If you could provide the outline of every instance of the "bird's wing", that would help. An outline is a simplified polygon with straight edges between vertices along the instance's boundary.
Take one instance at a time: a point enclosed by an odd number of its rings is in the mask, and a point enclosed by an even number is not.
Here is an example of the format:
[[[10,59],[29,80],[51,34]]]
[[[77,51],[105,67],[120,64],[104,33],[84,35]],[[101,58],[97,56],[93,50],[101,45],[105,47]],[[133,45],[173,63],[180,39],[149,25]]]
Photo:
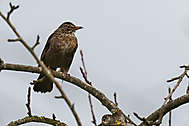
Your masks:
[[[46,55],[48,50],[49,50],[50,45],[50,41],[54,34],[54,33],[50,35],[45,46],[41,55],[41,59],[44,63],[45,61],[45,55]]]

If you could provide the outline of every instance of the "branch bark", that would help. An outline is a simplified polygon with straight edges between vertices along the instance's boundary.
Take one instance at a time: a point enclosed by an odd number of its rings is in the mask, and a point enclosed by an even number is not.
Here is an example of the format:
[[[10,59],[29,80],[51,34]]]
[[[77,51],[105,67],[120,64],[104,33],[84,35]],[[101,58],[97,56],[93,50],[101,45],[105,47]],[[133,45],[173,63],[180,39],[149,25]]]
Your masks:
[[[72,84],[86,91],[95,97],[106,107],[107,107],[108,110],[113,113],[118,110],[120,109],[110,100],[101,92],[92,86],[91,86],[88,84],[77,78],[70,75],[66,75],[60,72],[55,71],[51,71],[52,75],[57,78],[61,79],[65,81],[70,82],[69,84]],[[1,63],[2,61],[2,64],[0,64],[0,70],[5,70],[18,71],[34,73],[38,73],[38,74],[42,73],[42,71],[41,67],[37,67],[25,65],[14,64],[10,64],[6,63],[4,65],[2,60],[0,60]]]
[[[189,103],[189,94],[185,95],[184,95],[174,100],[170,101],[166,104],[154,112],[145,119],[150,122],[150,121],[154,122],[159,119],[159,116],[163,115],[163,116],[169,112],[170,111],[184,104]],[[145,126],[144,122],[143,122],[138,126]]]
[[[9,126],[16,126],[32,122],[36,122],[40,123],[49,124],[55,126],[68,126],[68,125],[64,123],[59,121],[60,120],[56,120],[44,117],[33,116],[29,117],[31,116],[26,116],[28,117],[25,117],[21,119],[19,119],[15,121],[10,122],[8,125]]]

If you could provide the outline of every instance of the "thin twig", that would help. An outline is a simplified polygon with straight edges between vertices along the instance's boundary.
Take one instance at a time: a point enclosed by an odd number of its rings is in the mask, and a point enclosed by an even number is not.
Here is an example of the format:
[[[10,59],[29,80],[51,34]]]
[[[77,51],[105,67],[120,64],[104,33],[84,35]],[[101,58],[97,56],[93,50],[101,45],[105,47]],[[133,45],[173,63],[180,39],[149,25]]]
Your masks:
[[[147,121],[154,122],[159,119],[159,118],[162,114],[163,117],[165,115],[172,110],[179,107],[179,106],[183,105],[187,103],[189,103],[189,95],[184,95],[180,97],[168,102],[168,103],[163,106],[160,107],[160,108],[153,112],[147,117],[146,118]],[[142,123],[137,126],[144,126],[144,122],[142,122]]]
[[[79,126],[81,126],[82,125],[80,121],[80,119],[76,112],[74,105],[74,103],[73,105],[67,96],[63,91],[62,89],[62,94],[61,92],[62,96],[55,96],[55,98],[63,98],[66,102],[73,114]]]
[[[186,77],[189,78],[189,76],[186,72]]]
[[[181,65],[180,68],[185,68],[185,69],[189,68],[189,65]]]
[[[8,42],[17,42],[22,41],[18,38],[16,39],[8,39]]]
[[[64,96],[66,97],[64,97],[66,102],[69,107],[70,107],[71,104],[68,98],[67,98],[63,90],[62,89],[60,84],[55,79],[51,72],[46,66],[37,56],[33,50],[26,42],[17,31],[16,29],[10,21],[9,19],[10,15],[13,11],[14,10],[18,8],[18,6],[12,6],[12,5],[10,2],[11,9],[8,14],[7,17],[7,19],[0,11],[0,15],[10,27],[14,33],[15,33],[17,37],[24,46],[32,55],[39,65],[41,66],[44,73],[50,80],[52,80],[58,89],[62,96]],[[82,125],[80,120],[76,112],[73,108],[70,108],[77,122],[78,126],[81,126]]]
[[[30,105],[31,101],[30,96],[31,98],[31,87],[28,88],[27,101],[26,106],[28,110],[27,114],[31,117],[32,116],[31,111]]]
[[[55,96],[55,98],[60,99],[58,98],[63,98],[63,96]]]
[[[116,106],[118,106],[117,98],[117,94],[118,93],[114,92],[114,101]]]
[[[80,52],[82,64],[84,71],[86,79],[87,79],[87,73],[85,65],[84,58],[82,50],[80,50]]]
[[[90,85],[92,85],[92,83],[88,81],[87,77],[82,67],[80,67],[80,70],[85,81],[87,83]]]
[[[140,121],[144,121],[145,123],[146,119],[143,117],[141,117],[136,113],[135,112],[133,113],[135,117],[139,119]]]
[[[56,117],[54,113],[53,114],[52,116],[54,121],[55,119],[56,121]]]
[[[171,120],[172,116],[172,112],[170,110],[169,115],[169,126],[171,126],[171,122],[172,118]],[[169,94],[171,92],[171,88],[169,86],[168,91]],[[170,102],[172,99],[172,97],[170,97],[169,100]]]
[[[179,76],[180,77],[176,77],[169,79],[171,80],[167,80],[167,82],[171,82],[179,79],[181,77]]]
[[[19,8],[19,5],[16,6],[11,4],[11,1],[9,4],[11,9],[10,10],[7,14],[7,20],[9,20],[10,16],[14,10],[15,10]]]
[[[34,50],[36,46],[40,44],[40,41],[39,43],[40,36],[38,34],[37,37],[35,44],[31,47],[32,49],[33,50]]]
[[[180,84],[187,72],[186,68],[183,73],[177,78],[179,78],[176,84],[167,97],[166,97],[164,102],[163,105],[164,106],[172,95],[176,89]]]
[[[80,50],[81,59],[83,68],[83,70],[81,66],[80,69],[80,70],[82,74],[84,79],[85,79],[86,83],[90,84],[92,87],[92,83],[89,81],[88,81],[87,77],[87,73],[85,65],[84,58],[82,50]],[[90,107],[93,120],[92,123],[96,126],[97,126],[96,119],[94,112],[93,107],[91,96],[89,93],[88,96]]]

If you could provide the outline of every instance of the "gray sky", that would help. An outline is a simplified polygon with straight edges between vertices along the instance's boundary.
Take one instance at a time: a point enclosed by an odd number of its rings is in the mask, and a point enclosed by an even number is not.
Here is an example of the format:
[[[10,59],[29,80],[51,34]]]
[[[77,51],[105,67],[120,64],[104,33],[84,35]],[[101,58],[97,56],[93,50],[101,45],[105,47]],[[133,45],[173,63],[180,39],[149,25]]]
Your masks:
[[[117,91],[119,105],[126,114],[131,114],[135,112],[142,116],[146,116],[161,106],[163,99],[167,94],[167,88],[170,84],[171,88],[176,83],[167,84],[166,80],[178,75],[183,71],[179,69],[179,65],[189,63],[188,53],[189,41],[189,0],[160,0],[156,1],[148,0],[121,0],[117,1],[113,0],[85,0],[79,1],[69,0],[61,0],[57,1],[47,0],[34,0],[30,1],[22,0],[13,2],[20,5],[19,9],[15,11],[11,18],[17,29],[26,41],[31,45],[35,42],[37,34],[39,34],[41,43],[35,50],[39,57],[48,37],[57,27],[65,21],[71,21],[77,25],[81,25],[86,28],[75,33],[79,42],[79,46],[70,70],[70,74],[82,79],[79,69],[81,65],[79,49],[83,50],[89,78],[93,82],[95,87],[105,93],[111,99],[113,99],[113,93]],[[0,92],[1,105],[0,110],[0,124],[4,125],[13,120],[26,116],[27,111],[25,107],[27,88],[32,80],[37,78],[37,74],[6,71],[2,71],[0,74],[1,85]],[[70,125],[77,125],[69,109],[63,100],[54,99],[54,95],[59,95],[59,92],[54,88],[53,92],[48,94],[32,93],[32,111],[33,115],[43,115],[49,117],[55,112],[57,118]],[[5,62],[32,65],[36,65],[36,63],[26,49],[19,43],[8,43],[6,39],[16,37],[2,19],[0,21],[0,56]],[[83,125],[91,125],[91,116],[86,92],[68,83],[64,82],[63,87],[65,91],[75,105],[77,111],[81,118]],[[173,126],[188,126],[188,118],[189,105],[185,105],[173,111]],[[95,104],[95,110],[98,123],[100,123],[101,116],[109,112],[97,100],[93,100]],[[174,98],[184,95],[188,80],[184,80],[182,84],[174,94]],[[3,13],[7,12],[9,8],[8,4],[10,0],[0,0],[0,9]],[[166,116],[162,126],[167,126],[168,121]],[[139,123],[135,117],[131,116],[132,119]]]

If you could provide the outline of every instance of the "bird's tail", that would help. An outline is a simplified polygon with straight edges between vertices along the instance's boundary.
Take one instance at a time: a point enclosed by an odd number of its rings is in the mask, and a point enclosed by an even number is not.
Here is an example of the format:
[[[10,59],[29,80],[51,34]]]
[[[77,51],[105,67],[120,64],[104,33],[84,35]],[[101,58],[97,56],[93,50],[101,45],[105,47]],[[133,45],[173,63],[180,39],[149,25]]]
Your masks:
[[[37,80],[38,81],[34,82],[33,90],[36,92],[46,93],[47,92],[51,92],[53,88],[53,82],[43,75],[40,74],[40,75]]]

